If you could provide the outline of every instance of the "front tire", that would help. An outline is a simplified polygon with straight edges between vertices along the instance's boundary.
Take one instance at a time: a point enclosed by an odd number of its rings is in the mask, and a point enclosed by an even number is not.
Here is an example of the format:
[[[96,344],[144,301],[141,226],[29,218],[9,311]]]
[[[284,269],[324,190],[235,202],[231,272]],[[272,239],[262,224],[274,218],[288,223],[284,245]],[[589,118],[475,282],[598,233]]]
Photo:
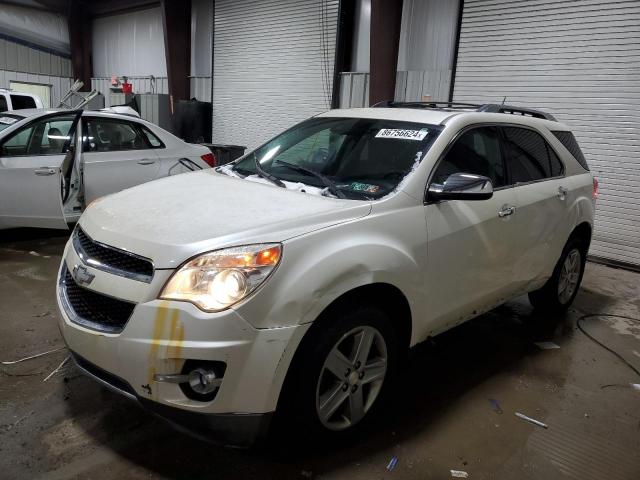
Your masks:
[[[296,430],[311,433],[316,440],[335,440],[355,434],[375,416],[387,399],[396,373],[398,354],[397,337],[387,313],[375,306],[349,308],[346,312],[338,314],[335,309],[317,321],[303,343],[291,371],[282,414],[287,416],[287,423]]]
[[[568,241],[556,266],[552,275],[544,286],[540,289],[529,293],[529,300],[535,309],[548,313],[562,314],[570,307],[579,289],[584,272],[587,249],[585,243],[578,238],[573,238]]]

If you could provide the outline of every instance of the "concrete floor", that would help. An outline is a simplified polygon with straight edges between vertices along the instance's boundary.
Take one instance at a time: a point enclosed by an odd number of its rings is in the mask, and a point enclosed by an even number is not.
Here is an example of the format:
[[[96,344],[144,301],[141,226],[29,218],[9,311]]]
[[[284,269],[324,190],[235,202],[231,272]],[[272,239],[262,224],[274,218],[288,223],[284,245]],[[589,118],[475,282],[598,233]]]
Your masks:
[[[466,471],[472,479],[640,479],[640,392],[629,387],[630,382],[640,383],[640,378],[623,363],[576,329],[576,319],[584,312],[608,312],[640,318],[640,275],[590,263],[573,309],[565,319],[536,318],[525,299],[513,301],[416,349],[400,383],[404,389],[392,410],[358,443],[289,455],[285,452],[247,452],[218,448],[183,435],[81,375],[69,364],[43,384],[43,380],[67,355],[62,351],[15,365],[0,365],[0,479],[42,478],[53,479],[87,478],[282,479],[288,478],[363,479],[450,479],[450,469]],[[54,282],[66,234],[40,230],[0,231],[0,361],[16,359],[62,346],[56,323]],[[640,324],[619,319],[597,318],[584,321],[584,328],[640,369]],[[527,423],[513,414],[518,411],[549,424],[548,430]],[[541,351],[533,341],[552,340],[561,348]],[[399,461],[391,472],[385,468],[394,455]],[[504,413],[496,413],[489,399],[496,399]]]

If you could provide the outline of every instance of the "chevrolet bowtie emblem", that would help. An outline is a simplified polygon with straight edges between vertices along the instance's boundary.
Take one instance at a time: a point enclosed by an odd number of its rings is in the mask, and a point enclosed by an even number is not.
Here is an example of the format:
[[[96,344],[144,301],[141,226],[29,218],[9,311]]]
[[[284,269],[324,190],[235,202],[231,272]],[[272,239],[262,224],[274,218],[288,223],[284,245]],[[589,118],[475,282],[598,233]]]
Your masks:
[[[85,266],[79,265],[75,265],[72,271],[72,275],[77,284],[82,285],[88,285],[92,282],[95,277],[95,275],[89,272]]]

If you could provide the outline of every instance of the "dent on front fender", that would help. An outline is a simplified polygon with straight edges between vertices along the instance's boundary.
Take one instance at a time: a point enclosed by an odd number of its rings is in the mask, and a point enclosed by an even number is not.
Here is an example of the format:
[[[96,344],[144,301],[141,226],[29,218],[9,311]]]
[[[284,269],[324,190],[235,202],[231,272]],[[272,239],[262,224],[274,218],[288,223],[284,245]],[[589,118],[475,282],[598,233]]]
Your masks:
[[[312,247],[305,243],[285,245],[284,254],[285,260],[263,287],[248,301],[237,307],[237,312],[246,320],[257,328],[271,328],[298,325],[312,322],[334,301],[342,295],[356,288],[374,283],[387,283],[396,287],[411,301],[423,281],[421,271],[416,261],[407,253],[387,245],[366,243],[364,239],[352,238],[347,246],[341,241],[338,249],[331,240],[314,242]]]

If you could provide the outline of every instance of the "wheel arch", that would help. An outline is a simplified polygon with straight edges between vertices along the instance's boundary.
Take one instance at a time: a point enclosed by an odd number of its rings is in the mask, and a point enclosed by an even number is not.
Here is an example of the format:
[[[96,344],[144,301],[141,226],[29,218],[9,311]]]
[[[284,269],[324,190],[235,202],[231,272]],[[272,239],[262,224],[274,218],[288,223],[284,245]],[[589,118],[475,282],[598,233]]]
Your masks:
[[[587,252],[591,242],[592,234],[592,226],[588,221],[583,221],[576,226],[571,233],[568,240],[569,241],[576,238],[583,240],[586,244]]]
[[[354,308],[360,305],[376,305],[383,309],[392,319],[392,324],[398,337],[398,347],[402,355],[409,351],[412,331],[412,320],[411,309],[407,298],[399,288],[389,283],[377,282],[359,286],[343,293],[326,306],[307,330],[298,344],[290,362],[278,395],[277,408],[280,409],[282,402],[288,397],[287,393],[292,387],[292,379],[296,377],[295,370],[300,363],[300,359],[304,354],[305,349],[314,339],[316,332],[328,326],[334,319],[333,313],[346,308]]]

